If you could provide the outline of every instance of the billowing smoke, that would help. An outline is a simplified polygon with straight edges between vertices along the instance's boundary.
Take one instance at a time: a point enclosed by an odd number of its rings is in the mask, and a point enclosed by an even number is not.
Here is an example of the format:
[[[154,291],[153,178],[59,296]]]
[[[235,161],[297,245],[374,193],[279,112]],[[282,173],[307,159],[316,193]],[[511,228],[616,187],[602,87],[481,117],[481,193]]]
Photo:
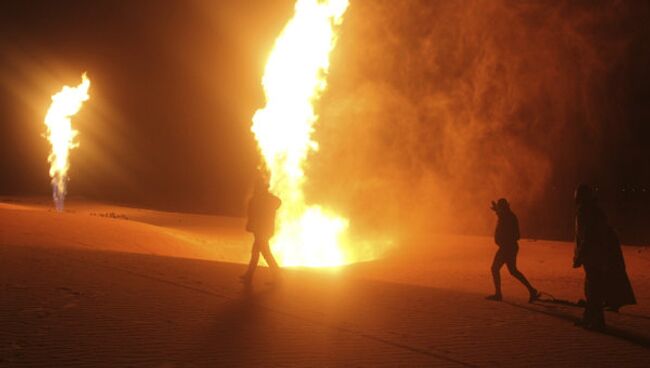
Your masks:
[[[591,174],[596,169],[604,138],[603,127],[613,127],[620,112],[615,102],[621,92],[609,88],[627,50],[629,31],[620,24],[633,10],[618,1],[582,2],[484,0],[468,1],[421,1],[352,1],[332,63],[329,89],[319,105],[320,119],[315,137],[322,147],[309,169],[311,198],[342,208],[359,230],[370,229],[395,235],[416,229],[465,233],[488,233],[494,221],[489,209],[489,200],[507,196],[526,224],[534,221],[534,208],[541,208],[558,182],[570,186]]]

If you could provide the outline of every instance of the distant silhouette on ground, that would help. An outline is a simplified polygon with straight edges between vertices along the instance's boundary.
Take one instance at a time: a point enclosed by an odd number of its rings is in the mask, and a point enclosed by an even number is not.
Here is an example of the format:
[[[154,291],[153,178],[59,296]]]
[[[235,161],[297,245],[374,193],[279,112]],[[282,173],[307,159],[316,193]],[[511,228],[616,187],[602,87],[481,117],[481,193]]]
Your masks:
[[[609,226],[605,214],[598,205],[596,198],[590,186],[582,184],[576,189],[575,198],[577,207],[576,216],[576,244],[573,264],[574,268],[583,267],[585,271],[585,289],[586,303],[582,321],[578,324],[591,329],[603,329],[605,325],[603,307],[607,306],[615,310],[624,305],[637,303],[628,278],[622,253],[616,232]]]
[[[530,296],[528,301],[532,303],[540,297],[540,293],[530,284],[526,278],[517,268],[516,264],[517,254],[519,249],[518,242],[520,236],[518,220],[516,216],[510,208],[509,204],[505,198],[501,198],[496,203],[492,202],[492,209],[496,212],[498,219],[494,239],[499,248],[495,255],[491,269],[495,287],[495,294],[487,297],[487,299],[498,301],[502,300],[500,270],[505,263],[511,275],[521,282],[528,290]]]
[[[256,180],[253,194],[249,202],[248,209],[248,219],[246,227],[247,231],[253,233],[254,237],[249,265],[247,271],[239,278],[246,284],[251,284],[261,253],[273,274],[274,283],[278,281],[279,273],[279,267],[270,250],[269,241],[273,235],[275,230],[275,222],[276,212],[281,204],[281,200],[276,196],[269,192],[267,182],[261,177]]]

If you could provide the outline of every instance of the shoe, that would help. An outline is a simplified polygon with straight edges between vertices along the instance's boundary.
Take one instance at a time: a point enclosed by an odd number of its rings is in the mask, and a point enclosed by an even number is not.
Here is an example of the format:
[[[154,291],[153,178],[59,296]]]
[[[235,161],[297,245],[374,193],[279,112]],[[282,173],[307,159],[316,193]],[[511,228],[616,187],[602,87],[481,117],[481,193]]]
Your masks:
[[[491,295],[486,297],[485,299],[487,300],[496,301],[500,301],[502,300],[502,296],[499,294],[494,294],[496,295]]]
[[[537,290],[533,290],[530,294],[528,303],[533,303],[541,298],[541,293]]]

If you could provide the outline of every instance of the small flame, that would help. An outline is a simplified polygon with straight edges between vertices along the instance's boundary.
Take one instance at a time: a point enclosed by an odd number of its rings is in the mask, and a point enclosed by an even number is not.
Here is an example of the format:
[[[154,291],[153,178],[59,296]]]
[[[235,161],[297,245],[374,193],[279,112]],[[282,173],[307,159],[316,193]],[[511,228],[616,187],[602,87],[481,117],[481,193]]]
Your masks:
[[[47,137],[52,147],[48,159],[50,166],[49,174],[52,179],[53,197],[57,210],[62,212],[66,193],[67,174],[69,167],[69,150],[78,147],[79,143],[75,141],[78,132],[72,128],[71,119],[81,108],[83,103],[89,99],[88,90],[90,86],[90,82],[85,73],[82,76],[82,82],[76,87],[64,86],[59,92],[52,96],[52,103],[49,108],[44,120],[47,130]]]
[[[295,13],[278,38],[266,65],[263,83],[267,104],[254,115],[252,129],[270,175],[270,189],[284,201],[278,212],[278,229],[272,241],[273,251],[283,266],[309,266],[314,267],[337,266],[353,262],[358,258],[351,252],[346,252],[344,237],[348,224],[348,220],[320,206],[306,204],[302,187],[306,181],[304,166],[310,151],[316,151],[319,145],[311,138],[317,118],[313,105],[326,88],[330,54],[336,44],[338,28],[348,7],[348,0],[297,0],[295,7]]]

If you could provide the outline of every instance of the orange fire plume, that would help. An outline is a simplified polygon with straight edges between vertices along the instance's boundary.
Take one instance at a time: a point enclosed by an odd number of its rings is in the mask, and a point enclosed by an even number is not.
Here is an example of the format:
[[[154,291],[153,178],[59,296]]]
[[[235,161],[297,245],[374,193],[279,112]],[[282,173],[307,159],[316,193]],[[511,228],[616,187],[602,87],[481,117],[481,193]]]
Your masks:
[[[47,137],[52,147],[48,160],[51,166],[49,172],[53,189],[53,197],[57,211],[62,211],[64,206],[64,201],[66,193],[67,175],[69,167],[69,150],[76,148],[79,144],[75,140],[78,132],[72,128],[71,119],[81,108],[83,103],[89,99],[88,90],[90,86],[90,82],[85,73],[82,76],[82,81],[77,87],[64,86],[59,92],[52,96],[52,103],[49,108],[44,120],[47,130]]]
[[[330,54],[337,42],[337,30],[348,7],[348,0],[298,0],[295,6],[295,13],[278,38],[267,62],[262,82],[266,98],[266,106],[254,114],[252,129],[270,174],[270,190],[284,201],[278,213],[278,228],[271,245],[281,264],[285,266],[305,266],[314,267],[337,266],[357,261],[358,257],[346,244],[345,238],[348,220],[318,205],[308,205],[305,200],[303,186],[307,179],[303,170],[310,151],[318,150],[318,144],[311,138],[317,118],[313,105],[326,88]]]

